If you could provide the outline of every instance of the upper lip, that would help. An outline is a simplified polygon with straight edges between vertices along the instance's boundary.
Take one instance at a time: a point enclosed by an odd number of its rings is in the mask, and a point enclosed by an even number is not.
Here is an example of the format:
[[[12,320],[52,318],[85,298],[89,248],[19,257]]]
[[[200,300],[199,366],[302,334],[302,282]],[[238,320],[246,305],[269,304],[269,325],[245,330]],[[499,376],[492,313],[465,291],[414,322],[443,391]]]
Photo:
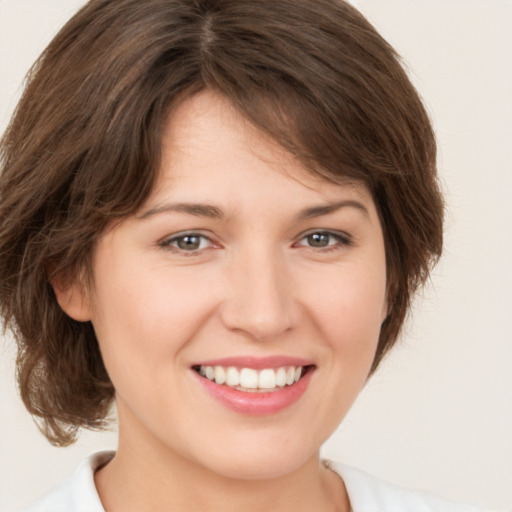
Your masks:
[[[274,355],[272,356],[259,357],[257,356],[238,356],[201,361],[194,364],[191,366],[218,366],[227,367],[250,368],[256,369],[275,368],[290,366],[300,367],[309,366],[315,364],[310,360],[297,357],[281,355]]]

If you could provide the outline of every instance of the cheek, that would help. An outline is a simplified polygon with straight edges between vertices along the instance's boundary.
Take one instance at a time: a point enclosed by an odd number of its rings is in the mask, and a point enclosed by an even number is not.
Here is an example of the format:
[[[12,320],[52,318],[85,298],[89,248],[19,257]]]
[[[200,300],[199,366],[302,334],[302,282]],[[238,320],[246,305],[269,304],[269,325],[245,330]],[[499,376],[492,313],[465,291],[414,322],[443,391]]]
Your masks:
[[[188,272],[173,272],[168,269],[141,267],[133,262],[120,258],[107,262],[96,270],[97,283],[94,299],[93,323],[107,366],[129,366],[134,370],[161,361],[167,356],[175,356],[200,327],[212,310],[214,301],[200,274]]]
[[[344,418],[366,382],[376,353],[382,322],[382,312],[385,305],[386,284],[385,270],[377,260],[375,270],[359,269],[355,266],[348,271],[340,273],[336,278],[337,286],[330,286],[321,293],[316,294],[313,303],[314,311],[312,315],[317,331],[321,332],[324,344],[323,350],[325,365],[322,369],[325,376],[323,392],[329,399],[318,403],[316,412],[317,416],[326,418],[326,431],[329,435]]]
[[[344,347],[348,350],[353,349],[360,353],[366,348],[371,351],[375,349],[377,344],[386,304],[386,283],[384,266],[378,260],[374,266],[368,266],[350,265],[321,279],[315,279],[308,290],[303,293],[310,298],[311,308],[318,327],[322,329],[330,343],[335,347]],[[319,291],[316,283],[319,282],[330,283]]]

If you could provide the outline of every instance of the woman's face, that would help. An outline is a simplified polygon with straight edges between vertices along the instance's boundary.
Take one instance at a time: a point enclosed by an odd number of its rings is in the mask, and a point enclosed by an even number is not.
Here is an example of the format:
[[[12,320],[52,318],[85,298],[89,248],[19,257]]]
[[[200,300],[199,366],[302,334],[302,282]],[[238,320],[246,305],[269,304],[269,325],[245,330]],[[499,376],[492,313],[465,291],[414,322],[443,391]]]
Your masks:
[[[319,448],[342,420],[366,381],[376,349],[381,324],[386,314],[386,271],[383,233],[372,197],[364,187],[355,184],[335,185],[309,175],[297,161],[254,129],[222,98],[206,91],[184,102],[173,114],[164,134],[161,175],[156,187],[140,213],[114,226],[101,238],[93,260],[94,286],[81,306],[94,325],[108,372],[115,386],[120,428],[120,445],[179,459],[221,475],[242,478],[269,478],[289,473],[317,455]]]

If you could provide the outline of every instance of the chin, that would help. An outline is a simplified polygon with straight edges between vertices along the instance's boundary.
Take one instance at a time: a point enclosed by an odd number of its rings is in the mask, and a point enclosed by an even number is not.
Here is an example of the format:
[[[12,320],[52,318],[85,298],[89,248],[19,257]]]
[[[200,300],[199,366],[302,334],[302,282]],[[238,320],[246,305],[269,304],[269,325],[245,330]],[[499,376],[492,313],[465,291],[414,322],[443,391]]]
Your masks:
[[[226,478],[242,480],[264,480],[281,478],[293,473],[303,466],[310,460],[318,457],[319,449],[307,449],[303,442],[298,435],[296,441],[288,439],[276,441],[269,440],[247,441],[243,443],[237,443],[219,444],[221,453],[214,449],[210,449],[208,460],[197,461],[215,474]],[[228,449],[222,449],[228,445]]]
[[[294,461],[281,455],[267,458],[259,458],[255,460],[240,460],[234,457],[224,465],[219,464],[212,468],[216,474],[230,479],[259,481],[277,479],[285,477],[297,471],[305,462],[301,460]]]

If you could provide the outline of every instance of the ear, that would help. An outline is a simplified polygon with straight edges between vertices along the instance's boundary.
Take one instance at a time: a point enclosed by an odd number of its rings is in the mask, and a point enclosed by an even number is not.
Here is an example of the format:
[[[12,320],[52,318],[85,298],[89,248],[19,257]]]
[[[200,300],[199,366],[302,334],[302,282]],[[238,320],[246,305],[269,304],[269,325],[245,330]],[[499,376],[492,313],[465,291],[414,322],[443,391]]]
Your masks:
[[[55,275],[50,281],[58,302],[61,308],[68,316],[77,321],[84,322],[91,320],[91,308],[89,295],[87,287],[80,279],[76,278],[71,281],[65,279],[63,275]]]

